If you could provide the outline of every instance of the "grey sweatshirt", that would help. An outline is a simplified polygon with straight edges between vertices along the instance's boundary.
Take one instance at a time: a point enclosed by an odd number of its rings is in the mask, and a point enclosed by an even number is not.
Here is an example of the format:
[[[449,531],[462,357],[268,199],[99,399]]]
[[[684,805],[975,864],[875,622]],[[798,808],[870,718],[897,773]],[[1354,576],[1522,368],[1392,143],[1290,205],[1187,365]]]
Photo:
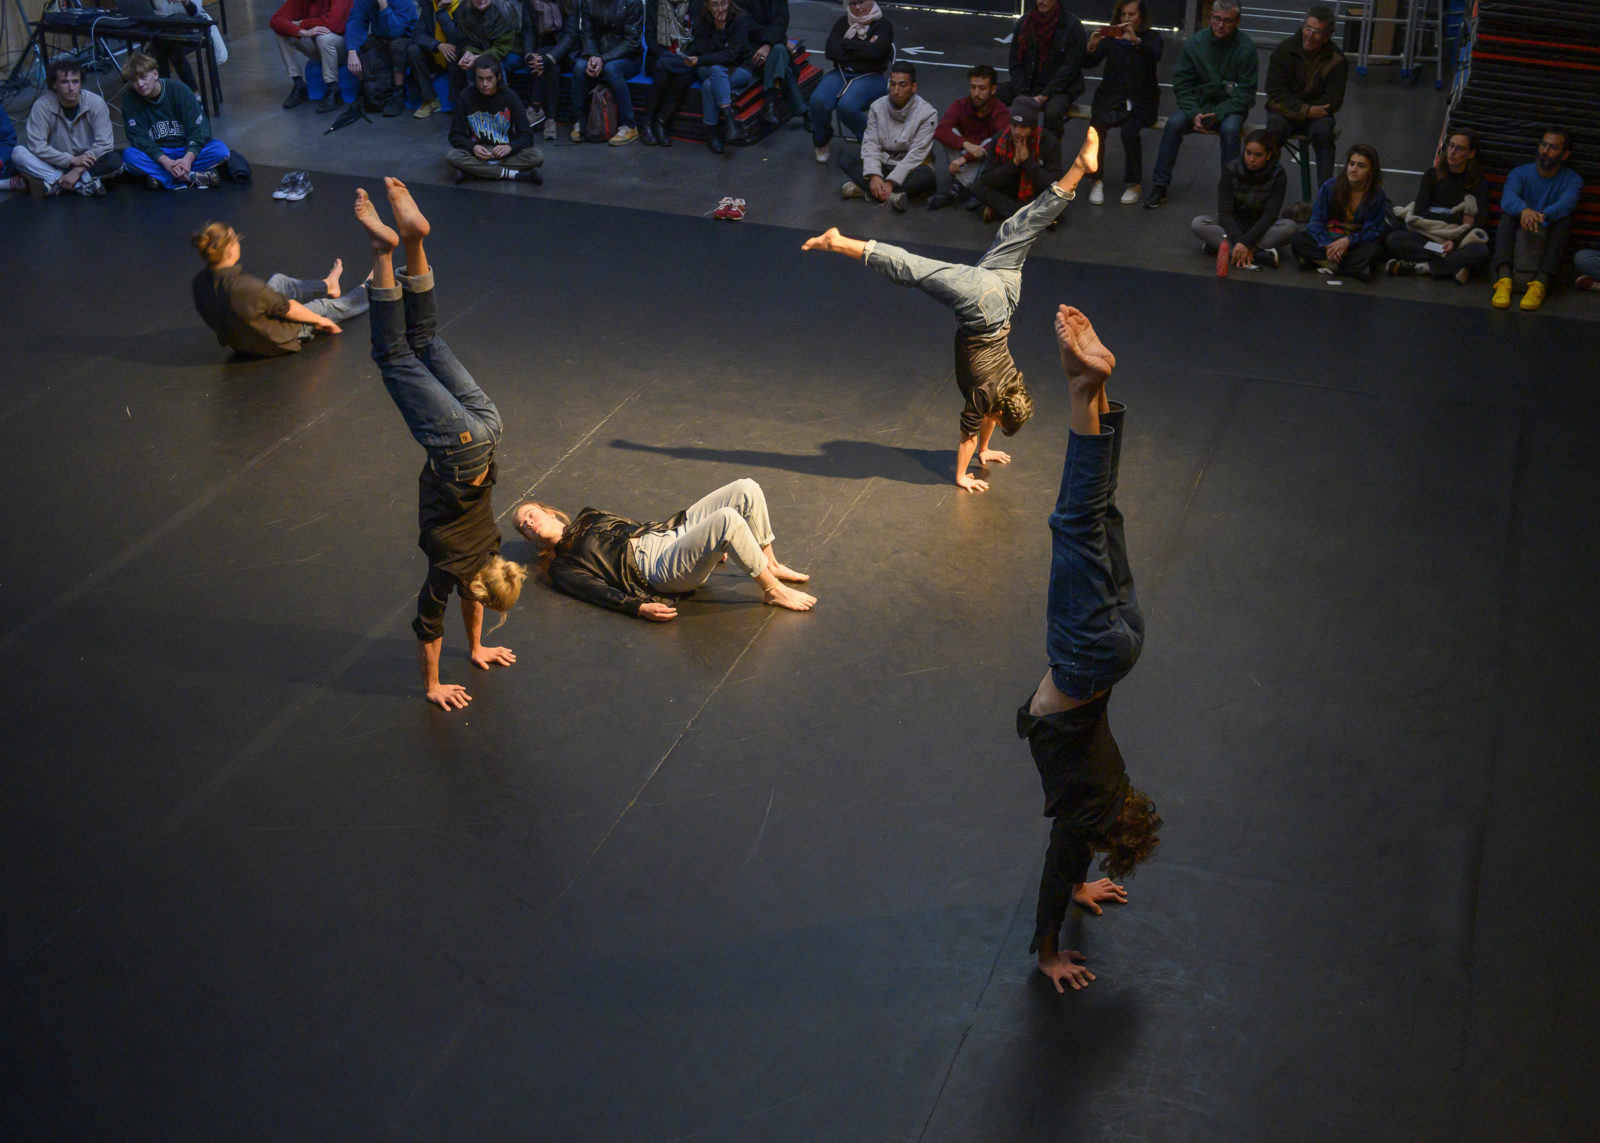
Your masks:
[[[932,105],[918,95],[913,95],[904,108],[895,108],[890,97],[886,94],[871,105],[861,151],[865,176],[879,175],[898,185],[903,184],[909,173],[929,158],[939,117]],[[892,163],[892,170],[884,169]]]
[[[26,123],[25,142],[27,149],[37,158],[53,167],[65,169],[76,155],[87,152],[97,161],[114,149],[114,139],[109,109],[103,98],[90,91],[81,91],[78,114],[69,122],[54,91],[47,90],[33,104]]]

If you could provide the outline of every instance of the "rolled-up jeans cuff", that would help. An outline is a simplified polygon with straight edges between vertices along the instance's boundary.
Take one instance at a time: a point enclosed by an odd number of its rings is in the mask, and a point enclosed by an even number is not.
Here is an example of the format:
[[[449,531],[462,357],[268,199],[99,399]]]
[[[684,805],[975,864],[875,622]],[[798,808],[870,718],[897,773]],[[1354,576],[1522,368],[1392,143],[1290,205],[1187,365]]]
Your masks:
[[[401,300],[403,291],[399,284],[392,287],[379,287],[375,285],[368,284],[368,299],[373,302],[392,302]]]
[[[401,272],[397,272],[396,279],[402,289],[414,293],[422,293],[433,289],[435,284],[433,271],[431,269],[423,274],[414,276]]]
[[[870,239],[864,244],[863,259],[863,264],[869,261],[878,243],[876,239]]]

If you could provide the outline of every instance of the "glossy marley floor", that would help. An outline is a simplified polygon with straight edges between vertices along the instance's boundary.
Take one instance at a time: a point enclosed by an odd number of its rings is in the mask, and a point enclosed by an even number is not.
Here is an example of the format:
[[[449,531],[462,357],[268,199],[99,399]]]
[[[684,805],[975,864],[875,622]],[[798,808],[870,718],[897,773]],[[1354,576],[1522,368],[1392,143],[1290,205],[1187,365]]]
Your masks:
[[[376,377],[364,318],[289,360],[233,362],[191,314],[186,234],[214,215],[240,227],[252,269],[318,275],[336,255],[358,279],[365,248],[347,213],[356,179],[320,170],[306,203],[270,200],[279,169],[263,165],[251,189],[0,205],[7,338],[0,431],[14,477],[3,507],[0,892],[0,1137],[9,1140],[1557,1140],[1594,1138],[1595,943],[1597,619],[1596,323],[1355,291],[1288,289],[1074,258],[1095,218],[1081,199],[1031,258],[1012,343],[1039,407],[984,495],[950,483],[957,408],[945,312],[838,257],[800,253],[801,228],[424,185],[446,337],[497,401],[507,424],[496,504],[505,513],[520,495],[656,518],[740,474],[767,488],[783,557],[813,573],[819,608],[804,616],[764,609],[740,577],[720,574],[665,627],[631,621],[531,585],[500,634],[520,661],[489,676],[472,671],[452,619],[443,670],[475,694],[468,711],[445,715],[418,697],[410,619],[425,563],[414,545],[417,450]],[[1131,406],[1121,492],[1149,635],[1139,669],[1117,689],[1111,715],[1131,771],[1167,818],[1160,855],[1128,880],[1130,904],[1067,926],[1100,978],[1083,994],[1056,996],[1026,953],[1047,822],[1013,712],[1041,675],[1049,513],[1068,433],[1048,317],[1065,300],[1089,312],[1120,359],[1111,390]]]

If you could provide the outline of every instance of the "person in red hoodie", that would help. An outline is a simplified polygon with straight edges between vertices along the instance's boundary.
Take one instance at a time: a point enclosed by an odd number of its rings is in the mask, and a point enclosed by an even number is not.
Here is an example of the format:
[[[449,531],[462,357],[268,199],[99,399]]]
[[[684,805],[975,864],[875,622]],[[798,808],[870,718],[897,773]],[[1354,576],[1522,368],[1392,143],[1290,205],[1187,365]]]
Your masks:
[[[983,167],[987,145],[1009,130],[1009,108],[995,97],[998,80],[997,72],[990,65],[980,64],[968,70],[969,97],[952,102],[937,125],[934,138],[943,147],[952,183],[951,189],[931,196],[927,205],[931,211],[951,205],[956,199],[954,184],[970,186]]]
[[[291,91],[281,106],[290,110],[308,99],[301,56],[319,62],[326,92],[316,106],[317,112],[329,112],[343,105],[338,82],[338,67],[344,52],[344,32],[352,0],[287,0],[269,20],[270,27],[277,37],[281,57],[292,83]]]

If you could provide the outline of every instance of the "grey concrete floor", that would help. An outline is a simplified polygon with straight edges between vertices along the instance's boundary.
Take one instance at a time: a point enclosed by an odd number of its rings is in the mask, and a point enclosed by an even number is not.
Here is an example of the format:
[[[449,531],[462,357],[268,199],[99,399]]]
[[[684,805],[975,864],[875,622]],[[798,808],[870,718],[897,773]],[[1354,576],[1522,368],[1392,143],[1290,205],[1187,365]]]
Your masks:
[[[837,196],[844,176],[835,163],[815,163],[808,134],[793,123],[757,145],[717,156],[696,145],[679,143],[669,150],[572,144],[565,137],[545,146],[544,186],[538,188],[488,183],[466,184],[462,193],[531,195],[706,217],[724,195],[746,199],[749,221],[813,231],[836,225],[849,234],[969,250],[984,250],[994,231],[973,214],[957,211],[929,212],[917,203],[904,215]],[[326,135],[331,116],[316,115],[309,104],[287,113],[279,107],[288,85],[268,23],[277,0],[234,0],[229,7],[231,60],[223,67],[225,105],[215,131],[276,181],[277,168],[294,168],[449,185],[452,174],[443,161],[445,121],[375,118]],[[1215,266],[1189,232],[1191,217],[1213,211],[1219,146],[1216,140],[1191,136],[1180,155],[1170,201],[1157,212],[1120,204],[1121,144],[1110,144],[1107,206],[1074,210],[1069,225],[1040,243],[1033,256],[1205,275]],[[1383,160],[1387,190],[1397,203],[1411,201],[1421,172],[1430,164],[1447,103],[1430,81],[1408,83],[1391,67],[1373,67],[1366,76],[1352,75],[1346,105],[1340,115],[1341,146],[1360,140],[1376,146]],[[890,7],[902,56],[911,48],[919,65],[919,93],[940,109],[965,92],[965,68],[980,62],[1004,66],[1010,19]],[[1337,289],[1487,308],[1488,284],[1478,279],[1466,286],[1411,279],[1331,286],[1323,276],[1286,269],[1234,275],[1241,288]],[[838,10],[835,4],[792,0],[791,33],[819,51]],[[1600,321],[1600,297],[1559,288],[1543,312]],[[1168,86],[1179,52],[1171,35],[1161,70]],[[1146,132],[1145,178],[1154,164],[1159,134]],[[1077,148],[1087,124],[1076,119],[1068,126],[1067,149]],[[1299,197],[1298,170],[1290,167],[1290,201]],[[1255,124],[1265,123],[1259,96]],[[313,194],[306,209],[326,205]],[[835,161],[845,143],[834,140]]]

